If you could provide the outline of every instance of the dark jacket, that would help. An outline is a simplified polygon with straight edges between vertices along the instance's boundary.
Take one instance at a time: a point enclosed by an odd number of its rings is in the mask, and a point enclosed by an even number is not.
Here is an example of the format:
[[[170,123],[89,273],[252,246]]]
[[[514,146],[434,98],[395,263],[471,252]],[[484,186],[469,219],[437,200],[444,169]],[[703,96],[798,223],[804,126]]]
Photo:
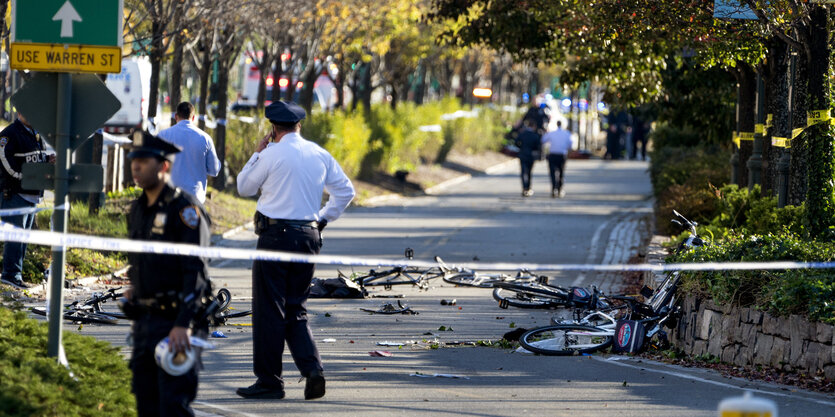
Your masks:
[[[149,299],[154,298],[161,302],[176,299],[176,312],[166,313],[167,318],[177,319],[174,325],[188,327],[202,303],[202,298],[210,294],[211,288],[206,260],[200,257],[143,253],[130,253],[128,256],[130,267],[128,274],[133,288],[134,297],[141,299]],[[167,183],[160,194],[156,203],[148,207],[146,194],[133,202],[128,215],[128,230],[130,239],[160,242],[170,242],[208,246],[210,242],[210,222],[209,217],[201,203],[193,196]]]
[[[16,120],[0,132],[0,161],[2,176],[2,188],[16,194],[43,195],[43,190],[26,190],[21,187],[22,171],[22,164],[27,163],[48,163],[48,158],[41,138],[28,128],[20,120]]]
[[[534,131],[526,128],[521,131],[516,138],[515,143],[519,149],[518,158],[528,160],[539,159],[541,152],[541,136]]]

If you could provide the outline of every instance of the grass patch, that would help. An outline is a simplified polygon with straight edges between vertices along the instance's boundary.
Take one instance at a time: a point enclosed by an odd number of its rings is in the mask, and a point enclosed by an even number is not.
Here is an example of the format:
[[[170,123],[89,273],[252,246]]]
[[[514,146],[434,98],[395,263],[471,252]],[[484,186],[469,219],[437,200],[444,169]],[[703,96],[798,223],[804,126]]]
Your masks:
[[[46,350],[48,332],[46,323],[27,318],[24,311],[13,311],[0,307],[0,415],[29,416],[130,416],[136,414],[134,397],[130,390],[131,374],[126,362],[115,348],[105,342],[70,332],[63,332],[63,343],[71,370],[57,363],[56,359],[47,357]]]

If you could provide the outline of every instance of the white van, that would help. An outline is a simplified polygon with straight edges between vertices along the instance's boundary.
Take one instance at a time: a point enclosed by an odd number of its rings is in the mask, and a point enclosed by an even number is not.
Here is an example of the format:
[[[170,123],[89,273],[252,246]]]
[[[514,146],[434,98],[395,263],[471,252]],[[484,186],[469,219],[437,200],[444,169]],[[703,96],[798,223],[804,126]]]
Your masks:
[[[128,134],[134,129],[144,129],[148,111],[148,101],[150,90],[151,64],[148,57],[131,57],[122,60],[122,71],[117,74],[112,73],[107,76],[106,82],[107,88],[121,101],[121,109],[114,114],[104,125],[104,130],[109,133],[118,134]]]

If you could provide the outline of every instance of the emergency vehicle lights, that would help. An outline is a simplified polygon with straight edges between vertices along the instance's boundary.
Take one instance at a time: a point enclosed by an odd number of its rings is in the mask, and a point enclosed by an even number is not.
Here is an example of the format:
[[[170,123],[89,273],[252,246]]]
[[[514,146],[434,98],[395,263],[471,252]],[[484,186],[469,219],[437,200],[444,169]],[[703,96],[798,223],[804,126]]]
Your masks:
[[[474,88],[472,93],[474,97],[485,98],[490,98],[492,95],[492,90],[488,88]]]

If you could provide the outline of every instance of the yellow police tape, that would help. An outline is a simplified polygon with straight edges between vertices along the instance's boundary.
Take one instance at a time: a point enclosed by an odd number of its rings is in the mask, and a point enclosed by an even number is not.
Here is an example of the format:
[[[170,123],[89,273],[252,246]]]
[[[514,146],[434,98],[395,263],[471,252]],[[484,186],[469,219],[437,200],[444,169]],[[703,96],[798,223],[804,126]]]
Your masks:
[[[832,117],[830,110],[815,110],[807,112],[807,122],[805,127],[793,129],[790,138],[780,137],[772,137],[771,145],[777,147],[790,148],[790,142],[797,137],[804,131],[810,127],[826,122],[835,125],[835,117]],[[773,114],[767,114],[766,119],[766,123],[762,124],[758,123],[754,125],[754,132],[741,132],[732,134],[732,141],[737,147],[741,147],[741,141],[753,141],[756,134],[765,135],[768,130],[773,126]]]

